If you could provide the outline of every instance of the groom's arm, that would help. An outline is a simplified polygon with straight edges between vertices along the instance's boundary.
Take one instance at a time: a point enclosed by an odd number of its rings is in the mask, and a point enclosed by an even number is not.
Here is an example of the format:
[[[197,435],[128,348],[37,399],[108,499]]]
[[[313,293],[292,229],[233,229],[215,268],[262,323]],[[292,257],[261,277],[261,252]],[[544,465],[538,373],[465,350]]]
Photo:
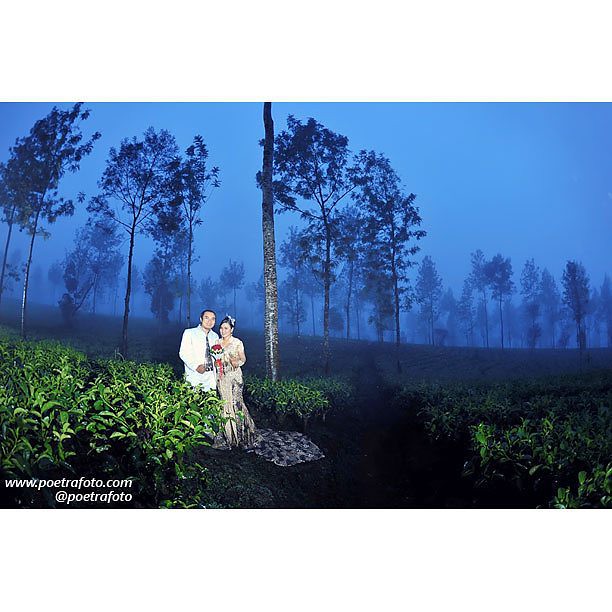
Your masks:
[[[205,366],[199,360],[194,349],[191,334],[189,330],[184,330],[179,351],[179,356],[187,368],[202,373],[205,371]]]

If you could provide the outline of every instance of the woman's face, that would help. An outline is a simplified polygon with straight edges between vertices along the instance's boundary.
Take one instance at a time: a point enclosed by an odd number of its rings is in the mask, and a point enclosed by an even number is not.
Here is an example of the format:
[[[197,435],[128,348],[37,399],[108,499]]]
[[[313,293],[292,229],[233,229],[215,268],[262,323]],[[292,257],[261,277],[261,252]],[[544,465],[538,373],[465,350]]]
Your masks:
[[[230,327],[229,323],[225,322],[226,323],[222,323],[220,327],[220,331],[222,338],[226,338],[230,336],[232,332],[231,325]]]

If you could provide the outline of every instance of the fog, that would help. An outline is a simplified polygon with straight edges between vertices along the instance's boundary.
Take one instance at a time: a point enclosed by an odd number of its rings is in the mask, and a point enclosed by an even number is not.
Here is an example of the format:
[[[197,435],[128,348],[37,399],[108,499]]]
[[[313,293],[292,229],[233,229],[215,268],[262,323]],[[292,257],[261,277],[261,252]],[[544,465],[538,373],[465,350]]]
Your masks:
[[[408,270],[408,287],[415,292],[421,264],[427,255],[433,262],[442,283],[434,322],[426,321],[416,300],[401,312],[403,342],[486,345],[475,293],[474,328],[470,337],[439,303],[448,288],[459,301],[465,280],[472,270],[471,255],[480,249],[488,262],[498,253],[511,260],[514,289],[511,305],[506,305],[506,347],[530,347],[521,288],[521,272],[532,257],[540,273],[546,267],[563,293],[562,275],[568,261],[580,262],[588,274],[590,290],[600,292],[606,274],[612,276],[612,150],[609,145],[612,128],[612,104],[386,103],[272,103],[276,134],[286,129],[288,114],[305,122],[310,116],[332,131],[347,137],[350,151],[373,150],[386,156],[402,181],[406,193],[413,193],[426,235],[418,243],[420,250],[410,258],[414,265]],[[199,133],[208,147],[210,166],[218,166],[220,183],[202,209],[202,221],[194,236],[192,316],[205,306],[235,315],[241,325],[259,330],[263,324],[260,304],[252,287],[262,273],[261,193],[254,179],[262,164],[262,105],[258,103],[85,103],[91,114],[81,125],[85,139],[97,131],[102,134],[75,173],[67,172],[59,184],[59,195],[75,200],[82,191],[86,202],[76,205],[75,214],[44,225],[50,236],[36,238],[30,275],[29,302],[56,306],[66,287],[49,279],[49,269],[73,249],[76,232],[88,223],[87,202],[101,191],[98,185],[112,146],[118,148],[123,138],[142,137],[149,126],[172,133],[182,153]],[[16,139],[26,136],[34,123],[52,110],[53,103],[4,103],[0,105],[0,161],[7,162]],[[0,314],[19,307],[30,236],[15,226],[7,255],[18,277],[7,279]],[[230,260],[244,264],[244,287],[237,291],[235,312],[231,293],[217,296],[214,304],[203,303],[196,286],[207,277],[217,281]],[[322,334],[322,295],[303,299],[303,313],[297,318],[281,308],[281,331],[308,334]],[[352,304],[351,338],[393,340],[393,324],[376,329],[377,314],[365,297],[359,315]],[[331,334],[346,337],[344,270],[338,263],[338,282],[333,283]],[[95,312],[122,316],[126,273],[124,264],[117,285],[99,292]],[[576,333],[570,319],[549,331],[542,312],[536,347],[553,346],[565,328],[567,347],[576,346]],[[588,346],[605,346],[609,341],[603,306],[597,307],[587,320]],[[305,221],[292,211],[275,215],[277,254],[291,227],[304,228]],[[150,236],[137,235],[133,263],[142,273],[156,248]],[[489,346],[500,346],[502,338],[497,301],[487,298]],[[150,295],[136,284],[130,316],[153,317]],[[176,295],[168,320],[185,322],[185,295]],[[127,259],[128,239],[124,232],[118,251]],[[287,280],[290,270],[279,266],[279,281]],[[3,250],[7,235],[6,221],[0,227]],[[90,296],[80,312],[94,309]],[[55,104],[64,110],[72,104]]]

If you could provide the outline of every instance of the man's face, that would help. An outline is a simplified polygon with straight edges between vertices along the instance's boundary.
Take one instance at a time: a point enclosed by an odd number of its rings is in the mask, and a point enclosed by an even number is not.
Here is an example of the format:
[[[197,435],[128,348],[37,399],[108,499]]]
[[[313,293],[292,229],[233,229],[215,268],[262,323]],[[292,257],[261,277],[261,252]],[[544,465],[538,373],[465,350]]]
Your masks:
[[[215,314],[206,310],[203,315],[201,319],[201,324],[202,328],[206,331],[210,331],[214,326],[216,318]]]

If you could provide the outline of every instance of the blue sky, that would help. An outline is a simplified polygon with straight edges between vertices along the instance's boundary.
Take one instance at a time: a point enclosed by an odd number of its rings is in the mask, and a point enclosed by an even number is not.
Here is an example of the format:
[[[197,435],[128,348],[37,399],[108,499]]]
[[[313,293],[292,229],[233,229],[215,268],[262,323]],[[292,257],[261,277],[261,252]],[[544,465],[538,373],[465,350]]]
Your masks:
[[[540,267],[547,267],[559,281],[566,259],[578,259],[585,265],[594,285],[600,286],[605,272],[612,273],[612,104],[528,103],[273,103],[273,115],[277,132],[285,127],[288,113],[303,119],[312,116],[327,127],[348,137],[351,150],[373,149],[389,157],[408,190],[415,193],[428,236],[421,241],[422,251],[417,257],[432,256],[445,283],[458,292],[469,269],[469,253],[480,247],[488,258],[498,253],[511,257],[517,286],[524,260],[533,256]],[[197,132],[203,136],[209,148],[211,162],[220,167],[221,188],[213,194],[197,236],[197,252],[202,258],[195,268],[194,277],[216,276],[230,258],[244,261],[248,281],[258,277],[262,268],[261,220],[261,196],[253,178],[261,166],[262,110],[261,103],[86,103],[92,114],[84,126],[86,134],[99,130],[103,135],[76,175],[66,175],[61,185],[61,194],[72,198],[80,191],[94,196],[110,146],[118,146],[123,137],[141,136],[146,128],[168,129],[183,150]],[[9,146],[52,108],[52,103],[1,103],[0,108],[0,159],[7,159]],[[51,227],[51,236],[42,249],[42,239],[35,247],[34,265],[40,264],[44,269],[71,247],[75,229],[84,223],[87,215],[83,210]],[[290,224],[300,224],[296,215],[286,213],[277,218],[277,241],[282,241]],[[147,239],[136,244],[136,263],[143,268],[152,250]],[[18,236],[14,246],[24,245],[23,236]],[[5,227],[1,227],[0,239],[5,240]]]

